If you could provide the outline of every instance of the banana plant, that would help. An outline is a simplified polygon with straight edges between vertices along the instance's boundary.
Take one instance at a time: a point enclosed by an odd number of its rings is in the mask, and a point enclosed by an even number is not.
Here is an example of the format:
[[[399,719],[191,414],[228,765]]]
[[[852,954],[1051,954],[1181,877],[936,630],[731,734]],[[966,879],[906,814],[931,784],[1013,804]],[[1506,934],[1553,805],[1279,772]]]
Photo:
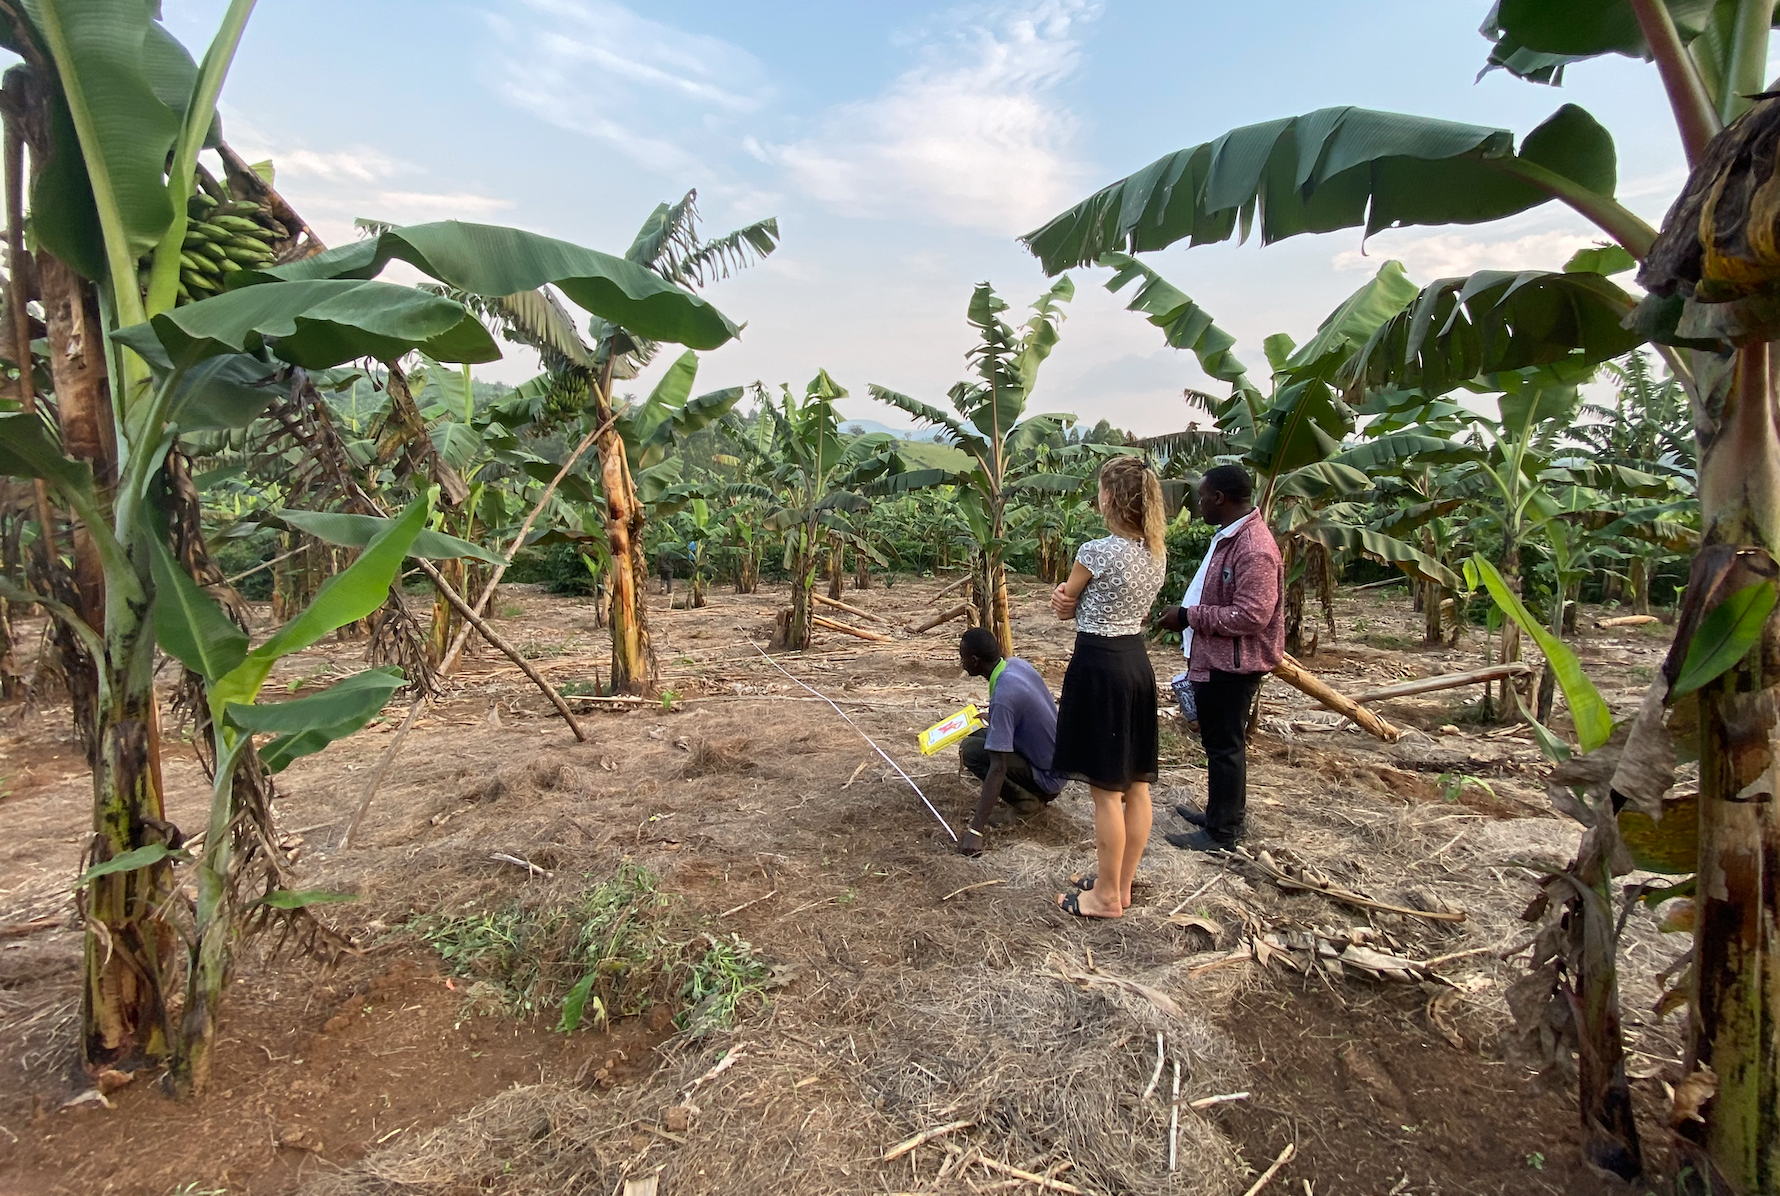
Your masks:
[[[849,393],[821,369],[798,397],[785,385],[777,402],[763,401],[761,414],[770,429],[763,445],[757,444],[737,418],[728,415],[721,425],[736,449],[757,463],[775,497],[762,528],[785,534],[784,566],[791,576],[791,606],[781,614],[780,645],[793,650],[808,649],[813,631],[811,601],[820,553],[833,535],[882,562],[882,558],[845,522],[844,513],[867,510],[871,503],[860,491],[871,481],[903,471],[891,437],[883,432],[848,438],[842,434],[835,402]]]
[[[981,381],[956,383],[947,394],[956,415],[874,383],[869,389],[872,396],[940,430],[942,439],[967,453],[975,464],[967,470],[930,469],[905,472],[878,492],[944,484],[956,486],[962,510],[977,541],[979,578],[976,594],[981,620],[1000,640],[1004,655],[1013,655],[1004,551],[1009,483],[1041,443],[1056,437],[1074,415],[1025,415],[1040,367],[1059,341],[1063,317],[1058,305],[1073,299],[1074,285],[1065,275],[1034,302],[1031,316],[1018,332],[1000,316],[1009,308],[986,281],[975,288],[967,310],[967,320],[977,332],[980,342],[967,353]]]
[[[308,607],[251,650],[246,635],[158,540],[153,543],[152,567],[157,586],[153,616],[157,643],[204,680],[214,769],[210,815],[196,869],[195,925],[179,1040],[168,1074],[175,1089],[187,1093],[201,1088],[208,1075],[224,993],[231,974],[239,910],[237,841],[254,832],[240,825],[247,815],[239,798],[240,769],[257,733],[273,735],[258,758],[272,773],[360,729],[405,681],[398,670],[374,669],[355,674],[314,695],[268,705],[256,701],[275,663],[382,607],[429,515],[430,501],[423,497],[376,533],[348,568],[325,583]],[[253,898],[254,904],[289,909],[336,896],[319,892],[275,889]]]
[[[690,325],[679,329],[661,322],[661,311],[646,304],[593,308],[587,304],[611,298],[603,287],[598,293],[558,288],[597,316],[589,328],[592,344],[586,342],[549,290],[476,291],[483,308],[501,322],[509,335],[539,349],[554,391],[575,393],[601,433],[596,438],[608,546],[609,620],[612,642],[612,690],[646,695],[653,688],[655,670],[640,589],[646,570],[642,555],[647,511],[629,460],[629,446],[612,424],[619,414],[612,391],[613,381],[631,378],[650,360],[661,342],[680,343],[694,349],[714,348],[736,331],[711,341]],[[776,219],[767,218],[705,242],[698,235],[697,191],[689,191],[678,203],[660,203],[638,231],[621,262],[632,275],[682,294],[771,255],[780,240]]]
[[[481,323],[456,301],[373,278],[396,259],[462,291],[500,296],[553,284],[590,312],[652,338],[711,348],[735,336],[736,327],[701,298],[632,262],[517,230],[449,222],[388,231],[347,248],[280,265],[230,270],[223,293],[181,306],[178,292],[199,151],[213,139],[216,101],[253,4],[232,0],[199,66],[153,16],[158,7],[135,0],[31,0],[0,13],[0,42],[24,58],[31,82],[19,103],[37,104],[50,140],[31,144],[40,165],[29,213],[48,274],[69,267],[91,279],[102,301],[108,377],[57,394],[60,440],[35,412],[23,412],[0,423],[0,469],[13,476],[41,478],[79,524],[91,548],[89,598],[80,606],[35,594],[94,660],[94,835],[86,857],[97,869],[141,851],[169,850],[178,832],[166,821],[157,761],[152,628],[158,586],[151,563],[169,518],[162,466],[181,433],[246,425],[292,367],[318,370],[363,357],[388,363],[417,350],[451,364],[494,360],[500,352]],[[142,866],[91,872],[82,890],[88,929],[83,1007],[83,1055],[93,1069],[167,1057],[171,1038],[164,990],[173,940],[163,912],[173,888],[165,855]],[[87,311],[84,290],[71,303]],[[69,330],[51,328],[52,345]]]

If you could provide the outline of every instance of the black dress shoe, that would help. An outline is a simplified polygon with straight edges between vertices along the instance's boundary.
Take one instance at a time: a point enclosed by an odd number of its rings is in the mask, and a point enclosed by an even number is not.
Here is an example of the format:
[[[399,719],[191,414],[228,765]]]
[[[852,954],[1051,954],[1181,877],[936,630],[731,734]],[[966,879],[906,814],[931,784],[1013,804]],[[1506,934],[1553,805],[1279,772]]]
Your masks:
[[[1202,827],[1206,826],[1206,815],[1203,809],[1188,803],[1181,803],[1174,806],[1175,813],[1183,820],[1193,826]]]
[[[1188,833],[1169,833],[1164,836],[1167,842],[1179,848],[1207,852],[1226,852],[1234,849],[1239,840],[1233,837],[1227,840],[1215,837],[1205,830],[1201,829]]]

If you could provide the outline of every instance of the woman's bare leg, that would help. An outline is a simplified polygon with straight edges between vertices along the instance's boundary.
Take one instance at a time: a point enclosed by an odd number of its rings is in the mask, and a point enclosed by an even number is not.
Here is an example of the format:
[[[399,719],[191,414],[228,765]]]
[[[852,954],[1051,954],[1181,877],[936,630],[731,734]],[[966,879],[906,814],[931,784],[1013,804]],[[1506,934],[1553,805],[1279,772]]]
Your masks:
[[[1147,845],[1152,823],[1152,806],[1149,782],[1137,781],[1131,783],[1123,795],[1123,846],[1119,876],[1121,909],[1132,905],[1132,887],[1138,866]]]
[[[1123,911],[1125,903],[1120,896],[1130,888],[1122,870],[1126,847],[1126,820],[1122,793],[1090,786],[1090,792],[1094,801],[1097,856],[1097,875],[1093,889],[1082,891],[1077,899],[1083,914],[1102,917],[1118,917]]]

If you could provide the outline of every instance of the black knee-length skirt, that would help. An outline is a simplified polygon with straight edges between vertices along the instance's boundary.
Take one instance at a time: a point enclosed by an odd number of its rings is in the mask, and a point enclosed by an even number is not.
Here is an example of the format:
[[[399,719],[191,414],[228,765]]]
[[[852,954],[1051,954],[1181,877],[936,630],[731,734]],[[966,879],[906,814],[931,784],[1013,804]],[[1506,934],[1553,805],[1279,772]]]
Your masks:
[[[1154,672],[1141,635],[1110,637],[1078,632],[1072,657],[1065,674],[1059,708],[1053,770],[1099,788],[1123,791],[1131,782],[1156,780],[1158,761],[1157,701]]]

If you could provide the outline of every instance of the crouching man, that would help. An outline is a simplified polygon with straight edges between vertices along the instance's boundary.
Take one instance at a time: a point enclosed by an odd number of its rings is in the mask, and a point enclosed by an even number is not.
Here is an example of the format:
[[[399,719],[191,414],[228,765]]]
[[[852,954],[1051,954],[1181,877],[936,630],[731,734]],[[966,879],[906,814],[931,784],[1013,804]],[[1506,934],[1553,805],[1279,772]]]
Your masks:
[[[998,797],[1022,817],[1039,811],[1063,789],[1067,779],[1049,771],[1055,747],[1057,706],[1045,682],[1034,667],[1019,658],[1003,658],[997,638],[985,629],[972,627],[963,634],[959,649],[961,665],[969,675],[987,678],[989,691],[988,725],[965,738],[960,745],[962,764],[984,783],[971,823],[959,840],[960,853],[979,856],[984,849],[984,833]]]

